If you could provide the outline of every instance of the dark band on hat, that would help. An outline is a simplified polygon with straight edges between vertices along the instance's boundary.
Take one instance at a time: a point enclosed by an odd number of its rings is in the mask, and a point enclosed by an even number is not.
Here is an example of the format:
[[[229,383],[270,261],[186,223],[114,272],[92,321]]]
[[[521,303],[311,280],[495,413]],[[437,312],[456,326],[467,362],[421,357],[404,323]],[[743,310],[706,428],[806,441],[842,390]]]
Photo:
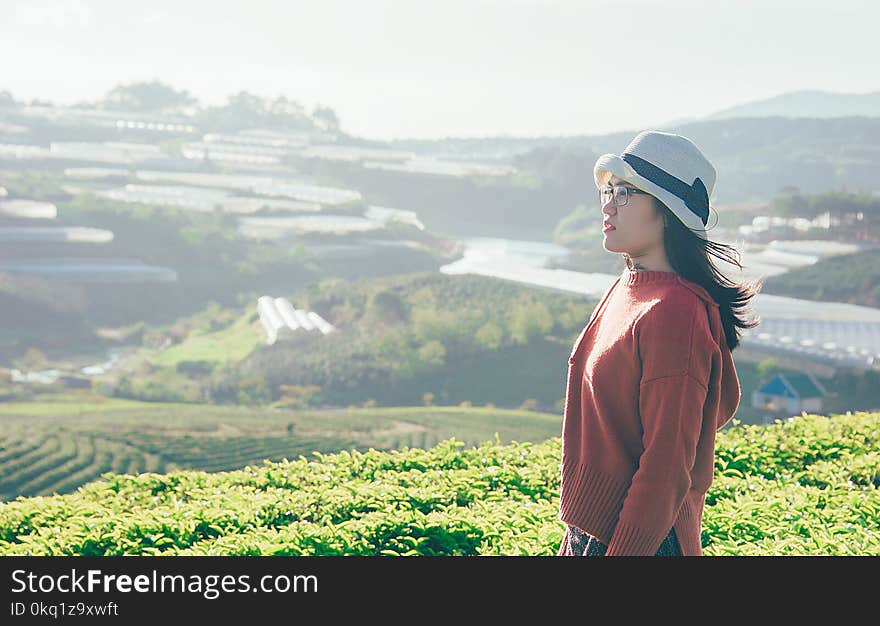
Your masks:
[[[625,152],[621,156],[639,175],[669,192],[682,200],[690,211],[699,217],[703,225],[707,225],[709,213],[709,204],[708,193],[702,180],[697,176],[692,185],[688,184],[649,162],[635,155]]]

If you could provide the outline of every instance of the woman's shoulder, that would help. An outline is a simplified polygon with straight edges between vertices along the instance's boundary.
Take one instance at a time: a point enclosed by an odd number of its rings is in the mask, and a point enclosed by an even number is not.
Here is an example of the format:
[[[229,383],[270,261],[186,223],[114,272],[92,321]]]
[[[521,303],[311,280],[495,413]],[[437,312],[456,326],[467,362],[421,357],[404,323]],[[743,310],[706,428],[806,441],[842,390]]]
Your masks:
[[[719,340],[713,328],[720,328],[717,319],[719,308],[707,306],[705,300],[683,285],[670,288],[663,297],[659,298],[637,319],[635,327],[639,356],[642,364],[642,382],[672,375],[690,374],[704,385],[708,385],[712,362],[721,351]]]
[[[687,313],[692,313],[699,308],[706,309],[705,300],[700,291],[703,289],[678,275],[674,281],[669,281],[662,286],[659,292],[655,292],[647,303],[643,317],[648,318],[661,318],[665,321],[674,322],[676,318],[688,317]]]
[[[677,275],[676,280],[669,283],[662,294],[651,302],[637,319],[636,326],[640,333],[652,335],[665,335],[669,337],[696,337],[711,338],[714,334],[711,329],[715,326],[713,318],[719,316],[719,307],[704,288]]]
[[[708,305],[713,306],[717,308],[719,305],[707,290],[701,285],[685,278],[679,274],[676,276],[676,280],[673,286],[677,285],[679,287],[679,291],[684,290],[703,301]]]

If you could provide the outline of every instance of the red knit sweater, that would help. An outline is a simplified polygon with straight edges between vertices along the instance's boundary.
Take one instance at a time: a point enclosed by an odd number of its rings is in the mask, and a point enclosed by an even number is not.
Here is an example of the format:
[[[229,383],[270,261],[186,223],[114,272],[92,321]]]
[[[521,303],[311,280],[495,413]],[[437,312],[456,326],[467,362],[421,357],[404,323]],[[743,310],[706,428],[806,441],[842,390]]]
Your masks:
[[[563,428],[559,520],[590,533],[608,546],[606,556],[653,555],[673,525],[684,556],[701,556],[701,526],[705,496],[713,480],[715,432],[732,418],[742,397],[738,376],[725,339],[718,306],[705,289],[673,272],[624,269],[601,299],[573,347],[569,361]],[[567,554],[567,536],[559,547],[559,556]]]

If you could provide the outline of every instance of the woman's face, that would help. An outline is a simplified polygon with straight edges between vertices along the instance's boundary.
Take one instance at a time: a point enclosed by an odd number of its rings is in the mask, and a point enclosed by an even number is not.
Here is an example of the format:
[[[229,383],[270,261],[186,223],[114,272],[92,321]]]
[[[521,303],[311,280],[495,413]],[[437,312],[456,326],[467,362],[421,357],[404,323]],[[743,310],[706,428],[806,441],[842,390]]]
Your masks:
[[[663,217],[656,209],[652,196],[644,193],[628,194],[628,203],[620,208],[614,204],[613,197],[609,197],[602,209],[605,224],[611,224],[614,230],[603,230],[603,246],[609,252],[629,254],[632,258],[653,256],[658,246],[663,250]],[[613,175],[606,187],[621,184],[632,188],[634,186]]]

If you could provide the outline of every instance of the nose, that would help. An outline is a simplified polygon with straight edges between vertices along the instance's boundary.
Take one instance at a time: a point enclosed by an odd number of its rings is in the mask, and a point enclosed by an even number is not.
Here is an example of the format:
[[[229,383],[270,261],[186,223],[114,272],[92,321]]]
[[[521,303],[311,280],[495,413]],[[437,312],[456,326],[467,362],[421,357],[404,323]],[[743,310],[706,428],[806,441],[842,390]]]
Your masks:
[[[609,216],[615,213],[617,208],[613,201],[613,198],[609,198],[607,202],[602,206],[602,211],[604,216]]]

